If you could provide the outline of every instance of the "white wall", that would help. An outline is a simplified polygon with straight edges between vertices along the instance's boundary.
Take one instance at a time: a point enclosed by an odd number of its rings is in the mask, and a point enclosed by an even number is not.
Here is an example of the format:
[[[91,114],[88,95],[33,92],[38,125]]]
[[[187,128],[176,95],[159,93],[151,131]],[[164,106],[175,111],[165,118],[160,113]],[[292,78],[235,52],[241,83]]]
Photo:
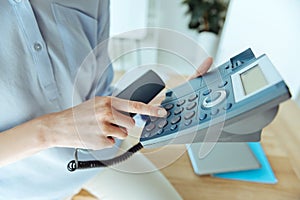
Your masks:
[[[180,33],[185,35],[194,39],[196,39],[198,33],[196,31],[188,29],[188,25],[190,17],[189,16],[185,14],[188,8],[185,4],[182,4],[182,0],[155,0],[160,4],[158,7],[158,20],[159,18],[158,26],[161,27],[171,29],[180,32]]]
[[[300,49],[300,0],[231,0],[230,8],[227,15],[227,19],[221,38],[216,62],[222,63],[232,56],[242,51],[250,46],[256,55],[267,54],[288,85],[295,100],[300,91],[300,61],[299,57]]]
[[[114,36],[120,34],[121,32],[123,37],[124,35],[125,37],[124,32],[130,31],[134,29],[139,29],[144,28],[148,26],[148,18],[149,0],[110,0],[110,21],[111,25],[110,28],[110,32],[111,36]],[[127,35],[126,34],[127,38],[136,39],[142,39],[147,35],[146,31],[140,31],[135,33],[138,33],[136,34],[131,34]]]
[[[198,34],[195,30],[190,30],[188,27],[189,20],[189,16],[185,14],[187,10],[187,5],[182,4],[182,0],[156,0],[160,4],[158,9],[158,27],[170,29],[177,32],[196,42]],[[189,64],[182,59],[166,53],[158,52],[158,63],[165,64],[174,68],[181,74],[191,74],[193,69],[191,68]],[[182,41],[178,41],[174,40],[171,44],[169,40],[165,40],[165,37],[159,37],[158,46],[168,46],[172,49],[176,49],[181,48],[186,46],[186,44],[183,44]],[[195,60],[196,55],[195,54],[195,49],[192,48],[183,50],[189,55],[187,59],[191,60]]]
[[[117,34],[139,28],[148,27],[158,27],[172,30],[196,42],[198,34],[196,31],[188,29],[189,17],[185,13],[187,10],[187,6],[182,4],[182,0],[111,0],[111,35],[114,36]],[[193,70],[187,62],[180,58],[161,51],[147,51],[143,50],[139,55],[136,51],[123,57],[116,62],[114,64],[116,70],[128,70],[138,65],[138,56],[142,57],[140,64],[155,63],[167,65],[175,69],[182,74],[191,74]],[[146,32],[141,32],[142,34],[137,35],[130,33],[129,35],[125,35],[125,40],[112,40],[110,47],[111,55],[120,54],[120,52],[129,47],[131,48],[138,45],[136,38],[140,41],[140,45],[149,44],[156,44],[158,49],[164,46],[167,46],[171,49],[177,49],[187,45],[179,41],[166,41],[165,34],[150,34]],[[187,48],[185,49],[187,60],[197,60],[196,50],[192,48]],[[124,33],[120,35],[123,37]]]
[[[226,61],[232,56],[240,52],[249,47],[251,47],[257,56],[266,52],[289,86],[294,99],[300,94],[300,63],[298,56],[300,49],[300,0],[231,0],[230,8],[222,35],[216,60],[217,65]],[[135,18],[139,18],[137,14],[141,15],[143,19],[136,22],[143,22],[147,26],[153,26],[171,29],[187,36],[197,43],[198,35],[196,31],[188,29],[189,16],[185,15],[187,9],[186,5],[182,5],[182,0],[149,0],[149,2],[133,9],[140,11],[133,15],[132,6],[130,8],[120,7],[117,16],[131,22],[135,22]],[[152,56],[147,55],[143,55],[143,61],[148,62],[147,58],[153,57],[149,60],[155,60],[159,63],[168,65],[174,67],[183,74],[187,74],[191,73],[185,62],[164,53],[158,52],[152,52]],[[161,36],[147,36],[143,42],[157,42],[158,47],[163,46],[166,42]],[[197,56],[193,48],[189,49],[190,60]],[[185,45],[179,42],[175,42],[171,44],[175,49]],[[132,55],[128,67],[132,66],[132,62],[136,63],[136,54]],[[127,2],[127,5],[133,5],[128,3],[135,0],[111,0],[118,1]],[[140,28],[141,25],[131,26],[130,24],[129,28]],[[124,18],[129,13],[132,19]],[[147,12],[147,23],[143,12]],[[117,45],[116,51],[122,45]],[[116,27],[118,22],[113,22]],[[130,45],[136,45],[133,41]],[[148,8],[144,9],[147,4]]]
[[[146,44],[153,44],[157,43],[157,39],[155,35],[148,34],[146,27],[152,26],[153,21],[153,13],[149,11],[155,10],[155,4],[153,4],[153,0],[111,0],[110,9],[110,16],[111,20],[110,29],[110,36],[111,36],[109,48],[110,56],[111,56],[114,68],[116,71],[120,71],[129,70],[143,64],[156,62],[157,58],[156,52],[143,51],[135,50]]]

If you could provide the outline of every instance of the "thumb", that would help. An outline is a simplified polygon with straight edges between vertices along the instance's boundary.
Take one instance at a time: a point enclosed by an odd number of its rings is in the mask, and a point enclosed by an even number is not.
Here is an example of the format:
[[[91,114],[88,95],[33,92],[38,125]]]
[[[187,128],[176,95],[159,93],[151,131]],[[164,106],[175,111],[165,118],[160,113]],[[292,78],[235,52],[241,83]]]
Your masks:
[[[201,64],[193,75],[189,77],[189,80],[196,78],[205,74],[210,68],[213,62],[213,58],[211,57],[207,57],[209,58],[206,58],[202,64]]]

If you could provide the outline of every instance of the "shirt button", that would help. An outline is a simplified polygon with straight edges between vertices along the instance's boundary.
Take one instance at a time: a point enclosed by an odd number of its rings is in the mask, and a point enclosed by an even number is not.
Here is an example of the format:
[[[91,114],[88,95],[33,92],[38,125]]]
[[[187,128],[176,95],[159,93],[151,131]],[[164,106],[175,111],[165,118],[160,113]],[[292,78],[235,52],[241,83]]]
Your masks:
[[[33,46],[36,51],[41,51],[42,49],[42,45],[39,43],[34,43],[34,46]]]
[[[22,0],[13,0],[17,3],[23,2],[22,1]]]

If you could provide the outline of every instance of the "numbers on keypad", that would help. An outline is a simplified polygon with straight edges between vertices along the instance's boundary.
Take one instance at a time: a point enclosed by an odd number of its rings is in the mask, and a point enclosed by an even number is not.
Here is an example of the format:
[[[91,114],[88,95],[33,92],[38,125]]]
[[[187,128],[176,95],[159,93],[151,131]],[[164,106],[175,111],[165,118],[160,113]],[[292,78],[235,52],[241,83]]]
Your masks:
[[[209,103],[214,102],[220,98],[220,95],[224,95],[227,91],[228,84],[229,84],[227,80],[225,80],[211,87],[204,88],[200,91],[195,92],[177,99],[172,99],[168,102],[161,105],[167,110],[167,116],[164,118],[150,117],[142,137],[150,138],[155,137],[159,137],[166,134],[171,134],[177,131],[183,130],[198,124],[204,123],[212,119],[217,117],[228,110],[233,108],[233,103],[224,101],[215,106],[209,107],[203,107],[203,101]]]

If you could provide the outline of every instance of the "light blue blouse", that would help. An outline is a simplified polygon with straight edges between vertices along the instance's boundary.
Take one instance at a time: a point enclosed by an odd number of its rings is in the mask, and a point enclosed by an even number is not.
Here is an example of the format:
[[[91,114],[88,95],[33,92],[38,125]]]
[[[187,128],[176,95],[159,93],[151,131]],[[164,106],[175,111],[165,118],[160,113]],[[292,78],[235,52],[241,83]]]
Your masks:
[[[108,38],[109,20],[109,0],[0,0],[0,109],[0,132],[47,113],[60,111],[91,98],[95,95],[110,95],[109,86],[113,77],[113,72],[107,54],[106,47],[96,55],[97,63],[80,67],[85,58],[97,44]],[[20,161],[0,168],[0,199],[11,200],[17,199],[27,200],[62,199],[74,192],[85,182],[100,170],[95,169],[70,173],[66,167],[67,163],[73,159],[73,148],[53,148],[41,152]],[[109,157],[117,148],[110,149],[98,152],[105,158]],[[83,159],[94,159],[89,155],[78,155]]]

